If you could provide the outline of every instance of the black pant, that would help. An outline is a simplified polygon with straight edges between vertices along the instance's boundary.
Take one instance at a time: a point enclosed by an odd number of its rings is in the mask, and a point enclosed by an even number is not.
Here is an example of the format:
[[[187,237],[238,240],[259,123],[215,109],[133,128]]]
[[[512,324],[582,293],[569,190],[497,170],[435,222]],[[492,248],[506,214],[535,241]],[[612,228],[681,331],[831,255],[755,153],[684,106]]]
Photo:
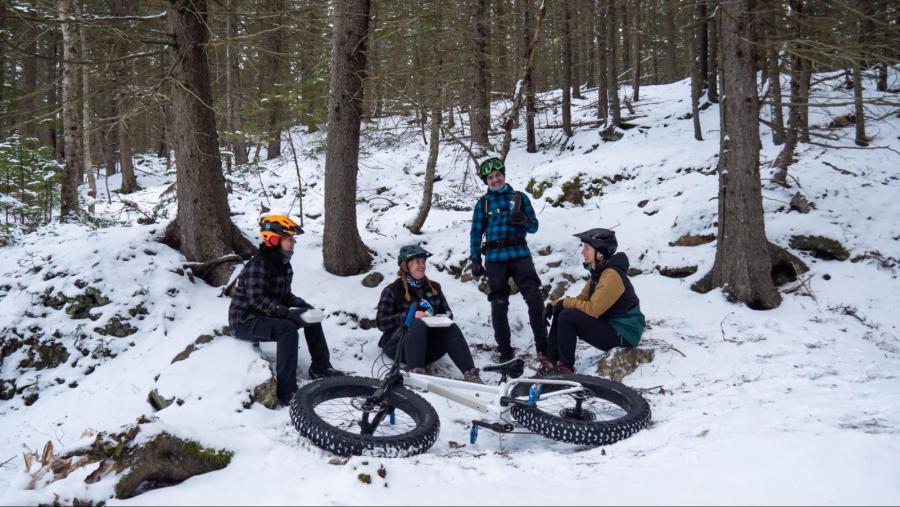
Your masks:
[[[576,309],[563,309],[553,320],[549,335],[549,349],[547,353],[548,359],[555,361],[560,361],[566,366],[574,370],[576,344],[579,337],[594,347],[607,351],[615,347],[626,346],[623,340],[606,320],[592,317]]]
[[[508,319],[508,313],[510,289],[508,280],[511,276],[522,294],[528,308],[529,321],[534,337],[537,352],[546,353],[547,347],[547,329],[543,321],[543,297],[540,292],[540,282],[531,257],[525,257],[502,262],[485,262],[485,268],[490,289],[491,315],[495,339],[501,354],[512,354],[511,335]]]
[[[400,358],[397,357],[399,344],[403,331],[402,326],[383,342],[383,352],[394,361],[398,360],[411,368],[424,367],[426,363],[433,362],[448,354],[453,362],[462,372],[466,372],[474,368],[474,363],[467,343],[459,327],[455,323],[448,327],[438,328],[429,328],[420,320],[415,320],[403,339],[403,347]]]
[[[296,372],[298,360],[298,344],[299,336],[297,324],[287,319],[264,317],[254,317],[240,324],[235,330],[235,336],[240,339],[248,341],[260,342],[277,341],[276,364],[277,396],[283,403],[287,403],[297,387]],[[330,361],[330,355],[321,324],[317,323],[305,326],[305,336],[311,357],[311,369],[320,371],[331,366]]]

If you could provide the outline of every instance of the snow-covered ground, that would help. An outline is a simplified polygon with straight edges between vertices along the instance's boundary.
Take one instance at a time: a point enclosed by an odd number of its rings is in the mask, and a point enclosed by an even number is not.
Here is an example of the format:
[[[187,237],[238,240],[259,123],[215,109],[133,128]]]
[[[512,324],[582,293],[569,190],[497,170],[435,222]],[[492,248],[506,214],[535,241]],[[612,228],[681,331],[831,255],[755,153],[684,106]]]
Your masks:
[[[137,165],[141,191],[126,197],[148,214],[160,203],[158,224],[138,225],[143,214],[101,195],[96,213],[121,224],[103,228],[52,224],[0,250],[5,260],[0,279],[0,326],[5,339],[60,343],[47,357],[69,353],[56,367],[37,369],[23,351],[4,354],[0,378],[14,380],[19,393],[0,403],[0,463],[0,502],[5,504],[70,503],[76,498],[118,504],[846,504],[898,504],[900,498],[900,312],[896,312],[900,234],[899,120],[895,115],[868,126],[878,150],[832,149],[803,144],[790,171],[791,190],[769,183],[778,149],[764,132],[761,169],[767,236],[785,248],[793,234],[821,234],[842,242],[856,261],[825,261],[791,250],[811,266],[802,288],[785,294],[781,307],[764,313],[726,302],[719,290],[701,296],[688,287],[713,266],[715,242],[689,248],[668,245],[683,234],[715,234],[719,111],[716,104],[700,113],[705,141],[693,141],[686,82],[642,87],[634,122],[650,128],[628,130],[618,143],[602,143],[596,129],[580,128],[562,147],[557,130],[538,130],[539,154],[524,152],[524,131],[517,130],[507,164],[508,182],[523,191],[530,178],[553,183],[540,198],[531,197],[542,225],[529,241],[542,282],[554,288],[568,276],[583,277],[576,232],[593,227],[615,227],[621,249],[643,273],[632,278],[649,325],[641,345],[655,349],[657,356],[623,381],[644,391],[653,411],[653,426],[606,448],[582,448],[521,434],[500,436],[482,431],[476,445],[468,444],[468,425],[477,414],[426,393],[442,420],[440,439],[427,454],[405,459],[354,458],[340,465],[295,432],[286,409],[244,408],[253,387],[268,378],[275,345],[263,343],[261,352],[222,333],[229,301],[220,292],[179,272],[184,257],[156,241],[174,210],[164,191],[175,179],[157,159]],[[442,284],[479,365],[489,362],[493,343],[488,302],[474,281],[463,283],[449,272],[467,257],[471,206],[485,188],[470,173],[462,190],[467,158],[453,143],[442,144],[433,207],[421,236],[414,237],[401,225],[413,219],[420,201],[427,149],[420,132],[397,120],[385,120],[379,127],[400,126],[387,141],[383,130],[366,134],[359,175],[359,229],[385,279],[378,288],[363,288],[360,276],[339,278],[322,270],[323,134],[293,133],[304,190],[304,229],[294,257],[294,291],[330,314],[324,323],[335,366],[367,377],[379,371],[378,330],[358,328],[357,318],[373,319],[380,290],[395,277],[398,246],[417,241],[434,253],[428,274]],[[115,475],[88,486],[83,480],[92,468],[79,469],[67,478],[29,490],[21,454],[52,441],[59,452],[87,445],[98,431],[117,431],[143,414],[155,416],[137,438],[163,431],[235,453],[228,467],[123,501],[112,498]],[[252,238],[263,207],[297,216],[295,159],[288,155],[231,178],[230,203],[235,222]],[[50,295],[82,295],[91,286],[111,301],[90,310],[95,318],[74,319]],[[516,347],[533,353],[524,302],[514,294],[509,314]],[[550,204],[562,194],[562,184],[577,177],[597,191],[580,206]],[[97,333],[114,317],[138,329],[122,339]],[[789,211],[788,203],[798,189],[816,206],[809,215]],[[576,369],[590,372],[602,352],[581,346]],[[155,413],[146,397],[153,390],[182,401]],[[658,268],[695,266],[698,272],[680,280],[660,275]],[[214,337],[181,362],[171,360],[204,333]],[[851,93],[825,80],[817,90],[839,102]],[[574,121],[590,120],[596,105],[575,99]],[[828,143],[852,147],[852,127],[828,132],[845,138]],[[438,374],[460,377],[446,357],[434,369]],[[830,116],[813,111],[810,123],[825,126]],[[309,359],[301,340],[301,370],[304,380]],[[559,123],[550,109],[538,121]],[[372,484],[360,482],[359,473],[371,474]]]

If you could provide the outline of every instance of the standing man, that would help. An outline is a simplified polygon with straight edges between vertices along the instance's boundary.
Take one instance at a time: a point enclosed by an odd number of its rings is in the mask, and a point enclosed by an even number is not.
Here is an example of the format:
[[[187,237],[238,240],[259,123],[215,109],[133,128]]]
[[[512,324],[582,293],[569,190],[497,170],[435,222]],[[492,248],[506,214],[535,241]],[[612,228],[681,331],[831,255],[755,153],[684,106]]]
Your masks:
[[[539,359],[544,359],[547,349],[547,329],[543,319],[543,298],[540,292],[540,283],[526,240],[526,234],[537,232],[539,224],[529,199],[525,194],[514,190],[505,180],[505,165],[501,159],[493,157],[482,162],[479,168],[479,175],[488,187],[487,193],[478,200],[474,208],[470,237],[470,256],[473,277],[487,275],[490,291],[491,314],[497,348],[497,362],[510,361],[514,356],[508,319],[510,289],[508,279],[512,277],[524,297]],[[481,258],[483,252],[485,259],[484,265]]]
[[[302,234],[303,230],[289,217],[282,215],[267,215],[260,220],[260,235],[263,239],[258,252],[244,267],[234,288],[229,311],[229,324],[238,339],[257,342],[277,341],[276,362],[277,397],[283,405],[289,405],[292,395],[297,389],[296,372],[298,357],[299,328],[305,328],[305,337],[312,360],[308,375],[312,379],[342,375],[343,373],[333,368],[330,362],[330,354],[321,323],[304,321],[304,314],[314,307],[291,292],[293,273],[290,263],[296,242],[295,235]]]

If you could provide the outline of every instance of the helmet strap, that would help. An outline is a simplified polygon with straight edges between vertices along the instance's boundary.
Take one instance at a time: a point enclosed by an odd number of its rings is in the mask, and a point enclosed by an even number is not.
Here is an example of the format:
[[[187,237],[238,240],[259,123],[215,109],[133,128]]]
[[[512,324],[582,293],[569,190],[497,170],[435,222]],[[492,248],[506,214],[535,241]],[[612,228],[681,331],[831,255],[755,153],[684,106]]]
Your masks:
[[[268,247],[274,248],[278,247],[280,245],[281,237],[276,235],[275,235],[268,237],[264,242]]]

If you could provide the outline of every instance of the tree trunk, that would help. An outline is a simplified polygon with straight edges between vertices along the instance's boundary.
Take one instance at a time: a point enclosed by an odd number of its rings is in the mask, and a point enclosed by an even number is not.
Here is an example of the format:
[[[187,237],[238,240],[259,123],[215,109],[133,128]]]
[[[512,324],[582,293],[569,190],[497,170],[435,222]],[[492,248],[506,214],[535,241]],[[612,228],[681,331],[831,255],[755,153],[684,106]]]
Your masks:
[[[438,104],[433,107],[431,111],[431,121],[429,153],[425,171],[425,177],[422,200],[417,215],[409,228],[412,234],[420,234],[431,207],[433,196],[433,189],[437,159],[439,151],[440,133],[442,118],[441,106]]]
[[[607,51],[605,47],[597,50],[598,58],[599,80],[598,93],[598,118],[605,120],[609,115],[608,84]],[[607,20],[605,7],[601,6],[598,8],[594,1],[591,1],[592,17],[594,21],[594,26],[595,36],[598,42],[602,42],[606,47]],[[610,0],[598,0],[598,2],[608,1]]]
[[[470,125],[472,141],[483,146],[489,145],[490,113],[490,105],[487,72],[487,47],[488,33],[486,19],[488,12],[488,0],[473,0],[475,6],[473,17],[474,30],[473,39],[473,72],[472,105],[470,112]]]
[[[618,93],[618,80],[616,47],[617,43],[617,23],[615,13],[615,0],[607,0],[605,20],[606,25],[607,65],[607,90],[609,106],[609,110],[608,114],[611,120],[607,122],[607,128],[613,128],[621,122],[621,114]]]
[[[708,22],[707,20],[708,14],[705,0],[696,0],[695,4],[696,14],[696,29],[699,36],[698,47],[698,55],[700,68],[699,75],[701,82],[701,90],[707,89],[707,84],[706,80],[708,75],[709,41],[707,28]]]
[[[703,141],[699,112],[699,101],[705,76],[703,70],[706,58],[703,47],[706,30],[706,25],[705,16],[701,17],[705,12],[705,5],[698,1],[694,11],[692,32],[691,57],[691,99],[692,117],[695,140]]]
[[[768,57],[771,103],[771,120],[773,124],[772,133],[772,140],[775,145],[782,145],[785,141],[785,132],[782,105],[781,73],[777,47],[773,46],[768,47],[769,59]]]
[[[569,59],[570,63],[569,80],[571,92],[571,98],[578,99],[583,99],[580,88],[581,88],[582,80],[581,76],[582,72],[581,41],[582,34],[580,29],[581,21],[578,17],[578,7],[576,2],[563,2],[565,5],[565,10],[568,18],[567,22],[568,28],[566,31],[569,47]]]
[[[37,83],[37,68],[38,64],[37,49],[38,30],[29,22],[26,37],[27,42],[25,47],[26,55],[24,55],[22,78],[23,82],[22,89],[25,93],[21,100],[21,117],[16,119],[22,123],[21,130],[24,138],[36,138],[38,127],[34,119],[38,116],[35,104],[35,99],[38,92]],[[5,57],[6,51],[3,51]]]
[[[811,83],[811,73],[812,75],[811,60],[808,58],[802,58],[800,61],[801,65],[800,80],[800,117],[798,138],[800,142],[804,142],[808,143],[810,141],[809,130],[809,106]]]
[[[869,144],[865,129],[865,111],[863,105],[862,71],[861,62],[857,60],[854,64],[853,69],[854,98],[855,130],[855,144],[858,146],[867,146]]]
[[[535,124],[534,120],[535,112],[535,97],[533,81],[533,68],[528,67],[529,49],[529,45],[532,29],[532,15],[533,0],[523,0],[524,4],[523,53],[523,66],[525,69],[523,84],[525,99],[526,121],[526,151],[529,153],[537,153],[536,145]]]
[[[641,26],[641,0],[635,0],[633,22],[634,33],[633,64],[632,63],[633,71],[632,83],[633,93],[633,101],[637,102],[639,98],[641,67],[642,35]]]
[[[76,62],[80,60],[76,28],[72,18],[70,0],[58,0],[57,7],[62,35],[63,46],[62,108],[65,154],[65,161],[60,192],[61,204],[60,221],[73,221],[78,211],[78,177],[83,164],[82,157],[83,153],[82,146],[81,126],[79,121],[78,100],[79,83]]]
[[[226,46],[226,71],[227,121],[232,150],[235,164],[242,165],[248,162],[247,146],[242,131],[241,106],[242,108],[240,69],[240,45],[236,42],[239,22],[237,0],[228,0],[226,20],[227,41]]]
[[[677,81],[680,77],[677,67],[677,49],[676,38],[675,19],[676,13],[675,0],[665,0],[665,25],[667,52],[666,57],[668,77],[669,82]]]
[[[765,231],[759,171],[759,156],[760,146],[758,120],[759,107],[752,59],[751,0],[731,0],[721,3],[721,41],[723,94],[720,109],[721,126],[720,139],[718,213],[718,230],[716,254],[712,271],[702,280],[695,285],[695,289],[709,289],[720,286],[729,300],[742,302],[753,309],[770,309],[779,306],[781,297],[774,285],[771,273],[772,268]]]
[[[114,77],[118,90],[115,95],[116,109],[116,119],[120,160],[121,182],[120,193],[125,194],[132,193],[140,189],[137,183],[133,163],[133,157],[128,116],[130,112],[128,101],[129,97],[124,90],[128,87],[128,81],[130,81],[129,71],[124,63],[114,63],[113,68]],[[113,16],[127,16],[131,14],[129,0],[111,0],[111,12]],[[114,44],[113,53],[116,58],[125,56],[128,42],[124,37],[120,37]]]
[[[708,19],[707,25],[709,37],[708,50],[708,66],[707,83],[708,89],[707,94],[708,100],[712,103],[718,103],[718,76],[719,70],[718,66],[719,26],[719,20],[720,16],[718,6],[720,0],[706,0],[709,2]]]
[[[328,129],[326,143],[325,184],[325,217],[323,247],[323,258],[326,272],[342,276],[356,275],[367,270],[371,262],[371,255],[361,239],[357,228],[356,199],[361,111],[363,107],[363,92],[366,75],[366,44],[368,33],[369,0],[336,0],[333,42],[331,60],[332,64],[328,112]]]
[[[245,256],[253,252],[253,246],[231,222],[220,158],[214,112],[210,106],[212,99],[207,50],[209,35],[207,0],[170,0],[167,12],[168,27],[174,42],[169,48],[173,64],[171,77],[174,81],[172,88],[176,143],[177,216],[166,228],[165,240],[167,244],[181,251],[188,261],[205,262],[235,253]],[[228,282],[234,265],[228,263],[219,263],[198,274],[212,285],[222,285]]]
[[[620,12],[618,19],[621,23],[621,38],[618,37],[618,31],[616,36],[617,44],[621,41],[621,62],[623,73],[627,73],[631,66],[630,35],[631,37],[630,22],[630,10],[628,4],[628,0],[613,0],[616,4],[617,8]]]
[[[271,19],[269,28],[271,31],[265,39],[266,55],[264,59],[266,75],[271,79],[268,91],[269,97],[267,105],[267,113],[266,124],[269,137],[267,148],[267,160],[272,160],[281,156],[281,131],[285,104],[281,96],[286,91],[281,88],[285,85],[286,66],[284,60],[285,45],[284,24],[285,0],[268,0]]]
[[[572,75],[572,41],[570,11],[569,2],[564,1],[559,4],[562,10],[561,14],[562,64],[561,80],[560,84],[562,95],[562,128],[565,135],[571,137],[573,133],[571,121],[571,97]]]
[[[97,188],[96,179],[93,170],[93,163],[91,149],[91,139],[92,123],[91,118],[89,74],[84,68],[81,73],[82,81],[82,116],[83,156],[84,169],[89,185],[89,190],[88,195],[92,198],[96,198],[97,194]],[[80,4],[81,0],[76,0],[75,7],[80,26],[79,25],[80,47],[84,60],[89,61],[91,58],[86,35],[87,28],[83,23],[83,16],[82,7]],[[89,204],[89,212],[94,213],[94,203]]]

